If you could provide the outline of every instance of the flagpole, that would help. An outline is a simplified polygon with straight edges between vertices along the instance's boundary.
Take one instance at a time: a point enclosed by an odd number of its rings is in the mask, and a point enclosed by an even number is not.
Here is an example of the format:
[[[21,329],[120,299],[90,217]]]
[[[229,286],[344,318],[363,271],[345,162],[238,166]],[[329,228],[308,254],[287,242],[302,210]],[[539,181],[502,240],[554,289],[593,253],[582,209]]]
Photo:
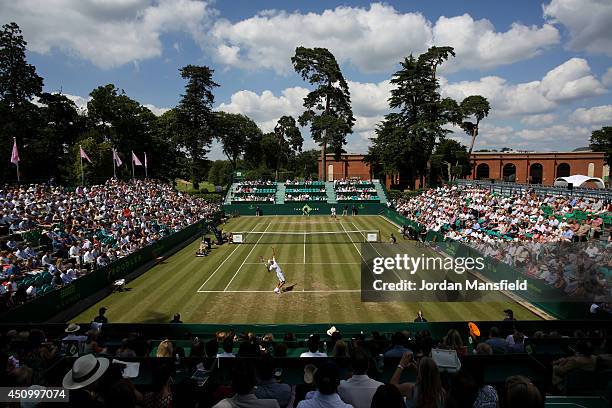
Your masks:
[[[113,152],[112,156],[113,166],[113,171],[114,177],[116,180],[116,171],[115,154],[115,149],[113,148],[112,152]]]
[[[79,145],[79,152],[80,162],[81,172],[82,186],[84,186],[84,180],[83,163],[83,158],[81,153],[82,149],[81,145]]]
[[[17,160],[16,163],[17,179],[19,185],[20,183],[20,179],[19,162],[21,160]],[[14,137],[14,145],[16,145],[16,137]]]
[[[147,157],[146,152],[144,152],[145,166],[144,165],[145,169],[145,178],[148,178],[148,168]]]
[[[136,177],[135,176],[134,169],[134,154],[132,150],[131,164],[132,162],[132,178]]]

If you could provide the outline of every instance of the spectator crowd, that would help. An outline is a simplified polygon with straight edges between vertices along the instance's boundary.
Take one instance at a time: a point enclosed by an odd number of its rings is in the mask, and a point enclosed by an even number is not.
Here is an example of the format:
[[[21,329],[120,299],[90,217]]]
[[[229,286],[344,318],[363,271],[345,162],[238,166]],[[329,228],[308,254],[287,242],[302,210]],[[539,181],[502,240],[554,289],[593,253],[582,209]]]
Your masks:
[[[288,332],[278,338],[272,333],[236,332],[230,328],[209,334],[207,340],[185,330],[182,340],[167,337],[156,340],[146,337],[133,326],[133,332],[123,332],[105,323],[85,328],[73,323],[67,326],[64,334],[50,334],[36,328],[0,332],[0,373],[4,385],[42,389],[53,386],[61,386],[70,390],[70,403],[65,406],[122,407],[320,407],[366,408],[420,407],[529,408],[544,407],[544,394],[562,395],[568,392],[568,377],[577,372],[584,376],[595,375],[597,367],[610,367],[609,347],[604,331],[571,331],[567,333],[537,331],[526,334],[517,330],[518,323],[507,319],[498,326],[491,326],[485,335],[472,323],[464,329],[450,329],[443,338],[436,339],[428,329],[405,330],[387,334],[375,331],[368,334],[360,332],[346,336],[333,327],[325,335],[311,334],[302,342],[295,333]],[[536,375],[533,379],[520,375],[503,377],[486,375],[486,364],[495,364],[493,356],[504,356],[510,361],[535,352],[539,348],[562,343],[570,345],[567,351],[547,361],[543,370],[521,368]],[[134,371],[125,367],[134,361],[139,362]],[[105,321],[102,311],[94,323]],[[182,324],[175,316],[171,324]],[[442,356],[454,356],[454,361]]]
[[[575,242],[599,238],[604,231],[606,219],[610,224],[612,215],[612,203],[604,200],[583,197],[554,195],[540,195],[530,192],[502,195],[483,188],[468,186],[445,186],[434,189],[430,189],[415,197],[397,200],[394,204],[396,210],[405,217],[422,225],[428,230],[440,232],[450,239],[461,241],[479,240],[486,241],[502,241]]]
[[[0,190],[0,261],[2,268],[0,275],[0,309],[5,309],[24,302],[40,294],[68,284],[95,269],[109,264],[200,220],[212,217],[220,210],[219,206],[177,191],[171,185],[151,180],[123,182],[111,179],[106,184],[87,187],[78,187],[74,190],[44,185],[38,185],[5,187]]]

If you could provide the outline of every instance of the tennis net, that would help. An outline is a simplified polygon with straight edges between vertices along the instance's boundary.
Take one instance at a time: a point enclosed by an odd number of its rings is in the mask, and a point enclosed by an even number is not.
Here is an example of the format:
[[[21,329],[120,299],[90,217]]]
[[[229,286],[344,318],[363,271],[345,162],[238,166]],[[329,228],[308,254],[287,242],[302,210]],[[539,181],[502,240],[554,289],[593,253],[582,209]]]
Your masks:
[[[233,232],[232,237],[234,243],[251,244],[269,244],[273,243],[278,244],[318,244],[347,243],[380,242],[380,232],[377,230],[343,230],[341,231],[323,231],[301,232],[287,232],[255,231]]]

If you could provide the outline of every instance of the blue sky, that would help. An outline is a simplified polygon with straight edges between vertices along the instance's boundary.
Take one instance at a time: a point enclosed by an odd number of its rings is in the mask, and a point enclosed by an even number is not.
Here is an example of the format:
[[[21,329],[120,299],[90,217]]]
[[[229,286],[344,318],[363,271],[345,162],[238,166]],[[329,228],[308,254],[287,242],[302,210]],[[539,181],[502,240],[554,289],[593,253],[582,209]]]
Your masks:
[[[346,149],[352,152],[365,152],[376,125],[388,111],[386,103],[391,87],[388,80],[397,67],[397,62],[409,53],[419,54],[432,45],[452,45],[458,55],[441,70],[442,93],[458,100],[475,93],[486,95],[493,107],[490,117],[484,120],[476,148],[510,148],[536,150],[567,150],[586,145],[591,131],[612,122],[612,1],[601,0],[439,1],[390,1],[385,3],[308,1],[91,0],[26,0],[18,2],[0,2],[2,22],[15,21],[21,26],[29,48],[28,58],[45,80],[45,90],[69,95],[81,106],[85,106],[90,91],[97,86],[112,83],[157,113],[177,104],[184,84],[177,70],[187,64],[209,65],[215,69],[215,80],[222,86],[216,90],[216,108],[249,115],[267,132],[282,114],[300,115],[302,98],[309,88],[292,69],[289,57],[298,45],[328,47],[336,56],[349,83],[357,123]],[[467,137],[457,130],[452,136],[467,144]],[[210,157],[220,158],[219,149],[214,147]]]

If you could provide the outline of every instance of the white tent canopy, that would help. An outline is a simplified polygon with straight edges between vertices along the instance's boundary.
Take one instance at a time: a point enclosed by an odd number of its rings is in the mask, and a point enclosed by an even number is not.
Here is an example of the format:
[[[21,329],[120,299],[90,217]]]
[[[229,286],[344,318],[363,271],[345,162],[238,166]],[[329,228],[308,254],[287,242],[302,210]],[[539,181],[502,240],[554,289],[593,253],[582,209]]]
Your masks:
[[[590,182],[595,184],[597,188],[605,188],[605,184],[603,179],[595,177],[591,177],[583,175],[573,175],[566,177],[560,177],[555,180],[554,186],[559,187],[566,187],[570,183],[575,187],[581,187],[585,184]]]

